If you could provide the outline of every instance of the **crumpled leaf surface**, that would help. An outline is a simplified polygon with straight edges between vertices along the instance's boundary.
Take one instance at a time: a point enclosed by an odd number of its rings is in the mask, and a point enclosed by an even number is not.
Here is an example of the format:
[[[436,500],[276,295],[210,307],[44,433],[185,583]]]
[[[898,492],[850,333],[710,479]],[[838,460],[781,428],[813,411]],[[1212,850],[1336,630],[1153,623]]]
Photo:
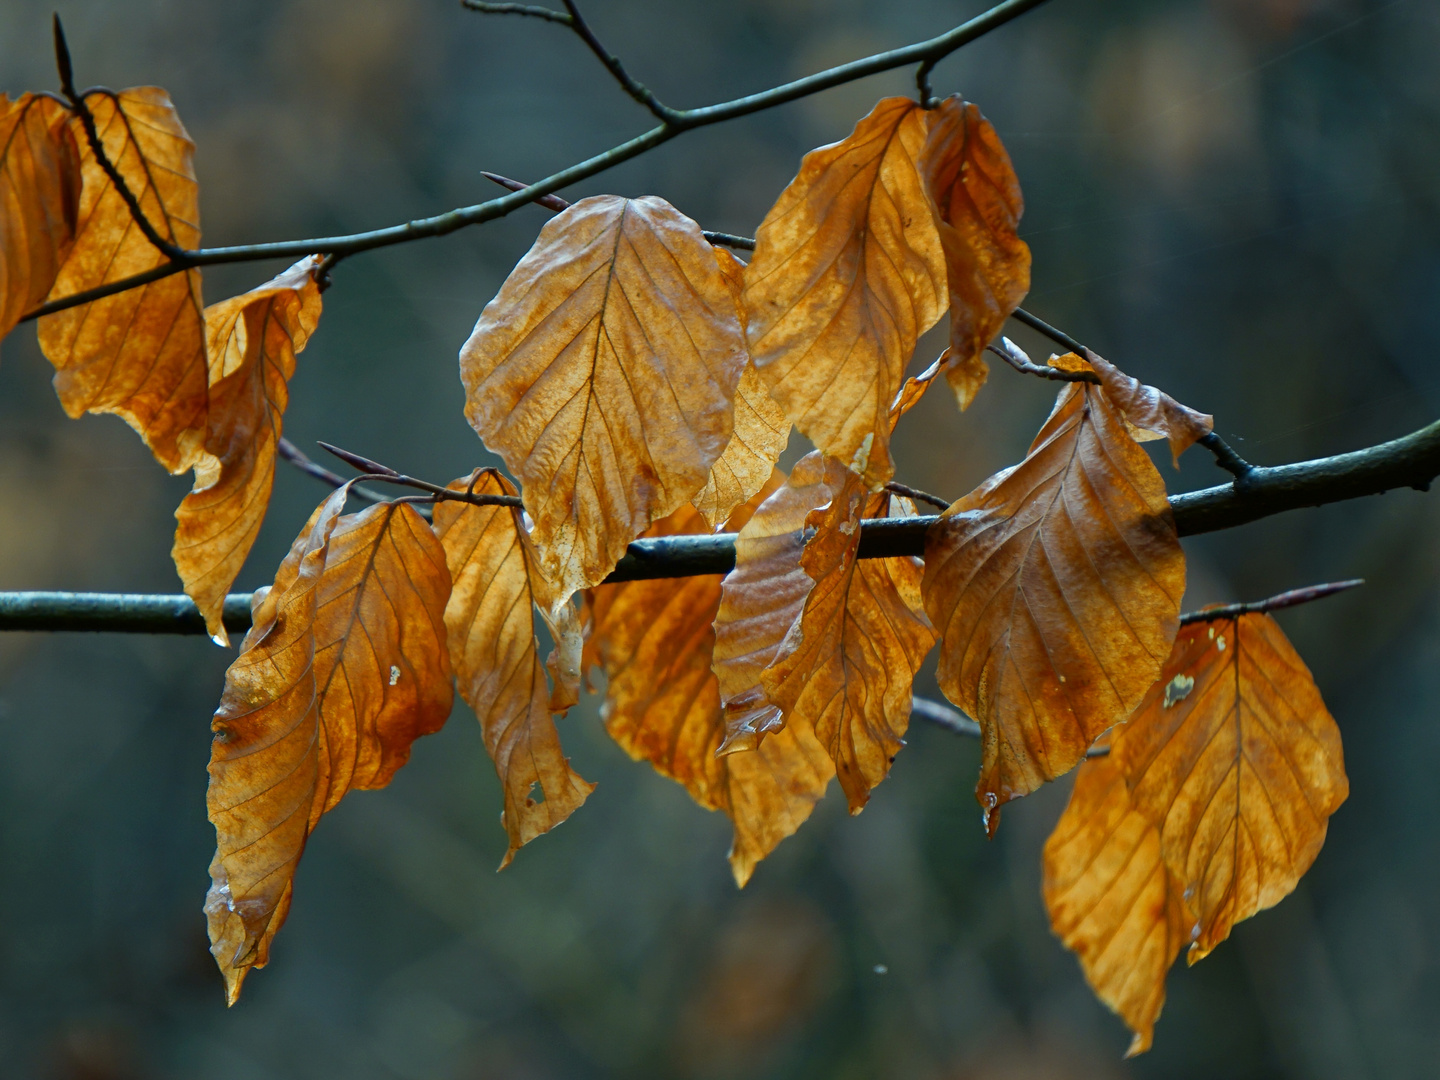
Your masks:
[[[1178,466],[1178,459],[1183,452],[1214,429],[1213,416],[1189,408],[1163,392],[1121,372],[1102,357],[1087,349],[1084,359],[1100,379],[1108,399],[1115,404],[1130,426],[1132,436],[1141,442],[1162,438],[1168,439],[1173,461]]]
[[[915,162],[927,139],[925,111],[908,98],[886,98],[841,142],[812,151],[757,230],[755,255],[746,270],[744,304],[749,319],[748,336],[752,360],[786,414],[817,447],[859,471],[873,488],[892,478],[888,414],[919,336],[937,321],[946,304],[946,269],[940,239]]]
[[[910,716],[914,675],[936,639],[919,601],[923,564],[913,558],[857,559],[862,516],[888,516],[890,496],[869,497],[861,477],[847,470],[833,500],[807,515],[804,526],[809,537],[800,559],[802,567],[815,584],[761,681],[768,700],[782,712],[785,727],[801,721],[812,729],[833,760],[852,815],[865,807],[871,789],[884,779],[903,742]]]
[[[427,523],[407,504],[386,503],[340,518],[348,484],[319,507],[283,562],[272,587],[255,593],[253,625],[226,677],[225,690],[215,716],[207,804],[218,838],[206,906],[212,950],[225,978],[229,1004],[235,1003],[249,968],[265,966],[271,943],[289,908],[294,874],[308,837],[323,814],[334,808],[349,790],[382,788],[408,759],[415,738],[438,731],[449,714],[453,693],[443,617],[451,585],[442,548]]]
[[[320,257],[311,255],[258,289],[211,306],[205,311],[210,390],[204,452],[195,465],[195,485],[176,511],[177,527],[172,556],[184,586],[204,616],[209,634],[222,645],[230,643],[222,621],[224,598],[248,556],[265,516],[273,483],[275,460],[297,355],[318,323],[323,302],[313,276]]]
[[[1043,895],[1053,931],[1077,955],[1092,990],[1134,1031],[1127,1058],[1150,1049],[1154,1025],[1165,1001],[1165,976],[1188,937],[1193,920],[1186,909],[1180,887],[1168,872],[1161,854],[1159,829],[1133,805],[1125,775],[1110,757],[1096,757],[1080,764],[1070,800],[1043,849]]]
[[[733,821],[734,835],[729,858],[737,884],[744,887],[757,863],[805,822],[835,773],[831,760],[806,722],[796,721],[769,735],[757,749],[716,756],[725,734],[717,681],[711,667],[715,619],[721,596],[721,575],[604,584],[593,591],[587,655],[604,670],[609,685],[602,712],[608,733],[635,759],[649,761],[658,772],[681,783],[700,806],[722,811]],[[697,510],[686,506],[647,531],[652,536],[710,532]],[[741,527],[754,507],[747,504],[726,525],[727,531]],[[775,473],[775,487],[784,477]]]
[[[1008,155],[995,130],[975,106],[955,94],[930,111],[928,135],[919,159],[919,169],[934,212],[945,256],[950,304],[950,357],[944,369],[961,409],[967,408],[987,378],[988,368],[983,352],[1030,289],[1031,254],[1016,232],[1024,208],[1020,187]]]
[[[193,269],[40,319],[38,334],[41,348],[56,369],[55,386],[63,407],[72,418],[87,412],[118,414],[140,434],[159,462],[174,474],[192,467],[203,449],[208,396],[200,270]],[[95,90],[85,96],[109,160],[114,164],[160,237],[189,250],[199,246],[199,200],[193,165],[194,147],[166,93],[158,88],[142,87],[117,93]],[[141,233],[122,197],[93,156],[77,117],[70,122],[81,156],[83,181],[75,242],[56,279],[49,298],[60,298],[156,268],[169,260]]]
[[[703,488],[691,501],[713,529],[765,486],[788,442],[791,426],[783,411],[770,395],[766,386],[748,357],[736,389],[734,408],[734,433],[724,451],[712,468]],[[715,257],[725,280],[732,292],[743,327],[746,321],[743,305],[743,286],[745,267],[727,249],[716,247]]]
[[[976,794],[991,832],[999,821],[993,811],[1071,769],[1102,732],[1127,716],[1158,676],[1176,631],[1186,569],[1161,477],[1102,390],[1090,383],[1068,383],[1022,463],[997,474],[948,509],[926,536],[925,606],[941,638],[938,679],[945,695],[982,725],[983,762]]]
[[[552,702],[534,630],[534,609],[549,600],[549,585],[543,580],[534,551],[529,547],[518,508],[502,506],[478,506],[450,501],[437,503],[433,517],[454,583],[445,614],[453,665],[462,697],[475,712],[504,793],[503,823],[510,841],[500,868],[507,866],[521,846],[564,821],[584,802],[594,787],[573,770],[563,752],[551,710],[563,710],[565,694],[557,683],[557,702]],[[449,485],[454,490],[493,495],[515,495],[517,489],[495,470],[483,469]],[[578,652],[578,627],[573,632]]]
[[[1164,860],[1182,887],[1199,922],[1187,959],[1200,960],[1229,935],[1233,924],[1277,903],[1292,891],[1324,845],[1328,819],[1349,795],[1339,729],[1324,704],[1308,670],[1271,616],[1255,613],[1182,627],[1163,672],[1116,741],[1112,755],[1128,779],[1136,807],[1160,827]]]
[[[814,510],[828,506],[845,490],[851,473],[838,462],[815,450],[797,462],[786,483],[767,498],[736,535],[736,567],[723,578],[720,603],[714,623],[716,638],[713,653],[713,668],[718,680],[726,730],[721,752],[756,749],[765,735],[783,728],[782,712],[770,700],[762,683],[762,673],[774,660],[816,583],[802,566],[807,516]]]
[[[744,337],[731,292],[699,227],[661,199],[600,196],[580,201],[551,220],[484,312],[461,352],[461,373],[467,395],[466,416],[489,448],[501,456],[521,485],[544,571],[562,600],[603,580],[639,533],[697,495],[732,436],[735,392],[746,360]]]
[[[49,95],[25,93],[13,100],[0,93],[0,340],[14,328],[21,317],[44,302],[73,243],[80,188],[79,154],[68,124],[71,115],[68,107]]]

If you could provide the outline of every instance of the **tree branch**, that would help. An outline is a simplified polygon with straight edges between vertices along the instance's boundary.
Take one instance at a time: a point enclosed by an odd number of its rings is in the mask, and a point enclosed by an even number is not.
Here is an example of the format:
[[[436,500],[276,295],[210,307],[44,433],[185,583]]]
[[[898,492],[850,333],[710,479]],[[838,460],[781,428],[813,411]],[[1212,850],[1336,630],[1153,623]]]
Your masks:
[[[538,198],[598,174],[650,150],[687,131],[757,113],[872,75],[910,64],[937,61],[1041,4],[1045,0],[1004,0],[986,12],[932,39],[857,60],[760,92],[710,106],[672,111],[666,120],[648,131],[507,196],[393,226],[347,235],[184,251],[183,260],[122,280],[51,301],[21,317],[23,322],[77,306],[193,267],[270,259],[295,259],[315,253],[342,256],[446,234],[505,216]]]

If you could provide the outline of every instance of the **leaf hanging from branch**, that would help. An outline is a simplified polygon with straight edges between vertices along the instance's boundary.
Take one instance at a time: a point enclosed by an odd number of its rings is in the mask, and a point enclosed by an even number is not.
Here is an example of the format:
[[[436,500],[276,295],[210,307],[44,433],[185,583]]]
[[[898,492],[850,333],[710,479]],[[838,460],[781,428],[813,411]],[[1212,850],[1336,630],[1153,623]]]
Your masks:
[[[914,161],[925,143],[925,111],[906,97],[883,99],[844,141],[812,151],[757,230],[755,255],[745,274],[745,300],[751,356],[772,394],[798,428],[819,448],[859,471],[873,489],[888,481],[894,472],[889,450],[889,412],[917,340],[944,312],[946,273],[940,238]]]
[[[462,696],[475,712],[504,792],[503,822],[510,843],[500,868],[507,866],[521,846],[566,820],[586,799],[594,787],[573,770],[563,752],[551,709],[561,710],[568,695],[557,686],[557,702],[550,695],[534,629],[534,608],[547,606],[551,596],[516,508],[441,502],[435,506],[434,521],[455,583],[445,613],[453,665]],[[516,489],[495,470],[485,469],[449,485],[452,490],[498,495],[516,495]],[[567,626],[555,630],[556,639],[573,631]]]
[[[1102,732],[1128,715],[1157,677],[1175,634],[1185,578],[1184,559],[1160,475],[1102,389],[1090,383],[1067,383],[1023,462],[994,476],[949,509],[926,536],[925,606],[942,639],[938,675],[944,694],[981,724],[984,757],[977,795],[991,833],[999,821],[993,811],[1071,769]]]
[[[142,436],[158,461],[174,474],[192,467],[203,449],[207,404],[207,377],[200,272],[194,268],[39,320],[39,344],[56,370],[55,385],[62,405],[73,418],[87,412],[118,414]],[[94,90],[85,96],[106,153],[161,239],[183,248],[199,247],[199,200],[193,165],[193,145],[164,90],[143,87],[120,92]],[[169,261],[139,229],[122,195],[102,169],[75,118],[70,123],[81,151],[83,181],[75,242],[54,283],[51,298],[73,294],[151,270]]]
[[[717,526],[766,485],[788,441],[791,426],[783,411],[770,395],[764,381],[747,358],[735,395],[734,432],[724,451],[712,468],[704,486],[691,502],[711,527]],[[743,279],[745,268],[727,249],[717,247],[714,252],[722,274],[734,297],[743,328],[746,320],[743,304]]]
[[[550,221],[484,312],[460,354],[469,422],[519,479],[545,575],[554,583],[560,601],[603,580],[639,533],[695,496],[732,437],[735,390],[746,360],[743,334],[732,295],[698,226],[661,199],[600,196],[580,201]]]
[[[1086,367],[1097,374],[1109,400],[1114,403],[1130,427],[1132,436],[1141,442],[1162,438],[1167,439],[1176,465],[1181,454],[1214,429],[1213,417],[1189,408],[1163,392],[1121,372],[1106,360],[1088,349],[1083,361],[1074,354],[1052,359],[1051,364],[1077,370]]]
[[[1145,1052],[1151,1046],[1154,1025],[1165,1001],[1165,975],[1188,938],[1193,919],[1186,909],[1181,889],[1167,870],[1161,854],[1159,829],[1133,805],[1124,774],[1111,757],[1100,757],[1081,763],[1068,805],[1043,848],[1043,894],[1054,933],[1077,955],[1092,990],[1135,1032],[1126,1057]]]
[[[78,149],[69,126],[70,110],[52,96],[27,93],[12,101],[0,93],[0,340],[7,336],[22,316],[39,305],[47,296],[73,243],[81,182]]]
[[[1269,614],[1252,614],[1182,627],[1161,675],[1116,740],[1111,757],[1127,777],[1136,807],[1159,827],[1165,861],[1183,889],[1199,922],[1187,959],[1193,964],[1227,937],[1233,925],[1285,898],[1312,864],[1325,840],[1328,819],[1349,795],[1339,729],[1325,707],[1308,669]]]
[[[224,599],[246,559],[263,522],[273,483],[275,460],[297,356],[318,323],[323,302],[313,276],[320,259],[311,256],[255,290],[212,306],[205,311],[209,377],[209,405],[204,450],[195,466],[195,485],[176,511],[177,527],[172,556],[186,591],[196,602],[212,637],[224,646],[229,643],[221,617]]]
[[[918,164],[937,223],[947,271],[950,311],[950,355],[943,368],[961,409],[968,408],[989,374],[983,352],[1030,289],[1030,249],[1016,234],[1024,203],[1019,183],[1002,142],[979,108],[956,95],[948,98],[929,113],[929,130]]]
[[[635,759],[649,761],[658,772],[681,783],[700,806],[725,812],[735,827],[729,859],[738,885],[745,885],[758,862],[805,822],[834,774],[833,764],[807,724],[799,721],[769,735],[757,749],[717,756],[725,732],[717,680],[711,668],[715,618],[721,599],[720,575],[603,585],[593,591],[590,606],[592,621],[586,654],[605,671],[608,683],[603,715],[608,733]],[[647,536],[709,532],[699,512],[687,506],[654,526]],[[726,524],[727,531],[741,527],[754,507],[744,506]],[[784,478],[776,472],[774,487]]]
[[[923,566],[913,558],[858,560],[861,517],[883,515],[891,502],[890,496],[868,497],[862,479],[848,470],[842,486],[828,506],[811,511],[804,524],[807,537],[800,564],[814,583],[800,613],[761,679],[768,699],[780,710],[786,727],[801,721],[810,726],[833,760],[852,813],[858,813],[868,801],[870,790],[885,778],[909,725],[914,675],[936,639],[919,601]]]
[[[443,616],[451,584],[439,540],[409,504],[384,503],[341,519],[348,484],[323,502],[295,542],[270,589],[255,593],[253,626],[227,674],[224,694],[214,718],[208,808],[218,838],[206,906],[213,952],[227,983],[227,998],[232,1005],[250,968],[265,966],[272,939],[288,913],[295,870],[311,830],[350,790],[383,787],[408,759],[415,738],[438,731],[448,716],[453,695]]]

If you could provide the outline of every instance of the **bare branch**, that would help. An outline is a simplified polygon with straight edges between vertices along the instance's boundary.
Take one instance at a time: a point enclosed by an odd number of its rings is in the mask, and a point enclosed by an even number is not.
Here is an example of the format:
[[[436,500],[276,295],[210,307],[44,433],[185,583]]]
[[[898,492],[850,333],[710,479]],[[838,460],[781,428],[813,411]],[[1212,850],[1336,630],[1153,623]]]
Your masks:
[[[184,261],[90,290],[53,300],[22,317],[21,322],[77,306],[195,266],[277,259],[295,259],[312,254],[347,255],[446,234],[502,217],[538,198],[598,174],[667,142],[684,132],[760,112],[884,71],[945,57],[1043,3],[1045,0],[1004,0],[987,11],[935,38],[854,61],[757,93],[710,106],[674,111],[667,120],[638,136],[566,168],[511,195],[402,224],[348,235],[184,251]]]
[[[344,486],[347,481],[339,475],[315,462],[306,455],[287,438],[282,437],[278,442],[277,449],[279,456],[294,466],[300,471],[336,489]],[[385,497],[371,490],[357,485],[351,488],[351,494],[359,499],[373,504],[386,501]]]
[[[961,712],[949,706],[933,700],[916,696],[912,700],[911,719],[921,719],[959,735],[980,739],[982,731],[978,723]],[[1109,745],[1091,747],[1085,755],[1089,758],[1107,756],[1110,752]]]
[[[607,69],[629,96],[644,106],[655,116],[663,122],[669,124],[681,117],[681,113],[661,103],[652,91],[629,75],[620,60],[601,43],[580,12],[574,0],[562,0],[569,15],[569,27],[580,37]]]
[[[482,0],[460,0],[463,8],[485,14],[508,14],[532,17],[567,26],[571,26],[571,17],[565,13],[542,7],[517,3],[493,3]]]
[[[1244,614],[1263,613],[1304,604],[1328,597],[1364,584],[1364,579],[1352,579],[1344,581],[1311,586],[1287,591],[1260,601],[1212,607],[1181,615],[1179,621],[1181,625],[1236,618]]]
[[[916,501],[923,502],[942,510],[948,509],[950,503],[942,498],[908,486],[901,483],[892,481],[885,485],[885,491]]]
[[[482,495],[471,492],[458,492],[439,485],[403,474],[373,460],[321,441],[317,444],[378,482],[389,483],[429,492],[428,502],[455,501],[480,506],[503,506],[519,508],[523,505],[519,496],[501,495]],[[412,498],[404,501],[418,501]]]
[[[989,351],[998,356],[1016,371],[1053,381],[1070,382],[1084,382],[1098,385],[1100,381],[1097,375],[1090,371],[1071,371],[1048,365],[1035,364],[1025,353],[1008,338],[1002,337],[999,345],[992,343],[985,348]]]

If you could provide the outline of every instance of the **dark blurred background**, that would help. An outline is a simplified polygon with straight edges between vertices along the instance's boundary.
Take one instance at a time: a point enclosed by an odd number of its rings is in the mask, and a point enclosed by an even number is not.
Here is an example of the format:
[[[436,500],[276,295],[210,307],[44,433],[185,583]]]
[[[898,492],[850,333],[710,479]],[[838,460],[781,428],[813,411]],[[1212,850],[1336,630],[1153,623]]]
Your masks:
[[[737,892],[724,862],[729,826],[607,742],[591,696],[562,726],[569,753],[598,790],[566,826],[528,847],[503,875],[499,790],[465,706],[384,792],[352,795],[314,834],[272,963],[227,1012],[200,914],[213,838],[204,809],[209,724],[229,656],[199,638],[9,635],[0,640],[0,1076],[54,1080],[478,1080],[610,1077],[996,1078],[1432,1077],[1440,1050],[1440,497],[1400,491],[1190,540],[1190,606],[1362,575],[1367,588],[1281,616],[1344,731],[1352,792],[1315,867],[1290,899],[1249,922],[1198,968],[1176,968],[1152,1054],[1121,1065],[1128,1034],[1088,992],[1075,961],[1050,935],[1039,893],[1039,851],[1069,792],[1065,781],[1008,809],[997,841],[985,841],[973,795],[979,745],[921,726],[863,816],[849,819],[837,794]],[[1141,377],[1216,415],[1219,429],[1248,458],[1267,465],[1355,448],[1413,430],[1440,412],[1440,145],[1440,2],[1428,0],[1054,0],[942,63],[934,84],[979,102],[1008,144],[1028,198],[1023,232],[1036,254],[1031,308]],[[195,138],[207,241],[220,245],[361,230],[493,197],[480,169],[534,179],[643,130],[648,120],[562,27],[464,12],[449,0],[5,0],[0,6],[0,89],[53,88],[48,15],[59,4],[82,84],[166,86]],[[441,482],[490,460],[462,419],[456,349],[547,215],[530,208],[494,224],[345,261],[294,383],[286,432],[304,447],[322,437]],[[5,341],[0,369],[0,587],[179,591],[168,557],[173,510],[190,481],[166,477],[116,418],[64,419],[28,326]],[[721,100],[948,29],[982,7],[938,0],[590,0],[593,24],[640,78],[677,106]],[[895,72],[684,138],[564,194],[659,193],[710,228],[750,234],[809,148],[841,138],[880,95],[910,92],[910,72]],[[1019,456],[1046,414],[1054,388],[1001,369],[966,416],[938,392],[900,428],[900,479],[953,498]],[[238,588],[264,585],[322,489],[282,469],[266,528]],[[265,280],[280,264],[207,271],[206,296],[214,301]],[[1165,477],[1177,491],[1226,479],[1201,452]],[[943,323],[920,346],[916,367],[939,351]],[[1047,346],[1021,329],[1011,333],[1040,360]]]

